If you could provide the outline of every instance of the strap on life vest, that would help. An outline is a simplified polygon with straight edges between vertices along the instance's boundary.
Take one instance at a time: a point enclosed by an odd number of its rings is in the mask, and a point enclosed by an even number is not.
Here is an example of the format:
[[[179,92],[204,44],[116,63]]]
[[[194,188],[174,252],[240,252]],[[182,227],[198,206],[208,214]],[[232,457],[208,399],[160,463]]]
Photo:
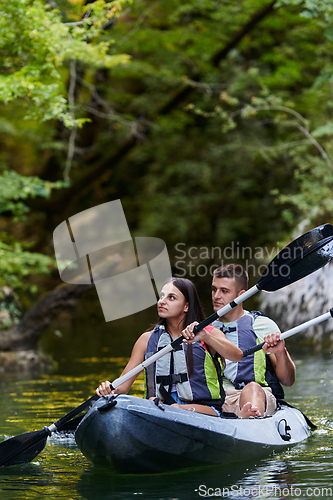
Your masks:
[[[179,379],[181,374],[174,374],[174,364],[173,351],[171,351],[170,362],[170,375],[156,377],[161,379],[160,382],[159,391],[165,403],[169,405],[176,403],[174,399],[171,395],[172,379],[173,376],[178,375]],[[167,391],[165,387],[165,386],[169,386]],[[186,381],[187,379],[187,373],[186,375]]]
[[[186,373],[181,373],[183,374],[172,374],[165,376],[157,376],[156,378],[156,382],[163,385],[164,386],[175,384],[180,382],[184,382],[188,380],[188,377]]]
[[[217,374],[218,380],[220,387],[220,393],[221,391],[223,395],[223,399],[222,404],[223,404],[225,397],[225,393],[223,387],[223,378],[221,372],[221,366],[218,361],[218,357],[222,357],[217,353],[217,351],[215,355],[212,355],[210,348],[210,347],[203,342],[204,348],[207,350],[211,357],[213,361]]]
[[[162,397],[164,402],[168,405],[174,404],[175,402],[174,398],[170,395],[172,384],[181,383],[187,381],[188,377],[186,373],[180,374],[172,374],[164,376],[156,376],[156,382],[160,384],[159,391]],[[223,391],[223,381],[221,373],[221,367],[217,359],[218,355],[213,356],[208,345],[207,346],[202,340],[201,343],[212,359],[216,370],[218,379],[220,386]],[[173,367],[174,367],[172,351],[171,352],[170,367],[170,371],[173,371]],[[169,391],[166,390],[166,386],[169,386]],[[201,403],[204,404],[204,402]]]
[[[173,351],[170,352],[176,351],[178,351],[182,350],[182,343],[178,344],[177,344],[173,347]],[[159,351],[165,348],[165,346],[160,347],[162,346],[158,347],[157,351]]]

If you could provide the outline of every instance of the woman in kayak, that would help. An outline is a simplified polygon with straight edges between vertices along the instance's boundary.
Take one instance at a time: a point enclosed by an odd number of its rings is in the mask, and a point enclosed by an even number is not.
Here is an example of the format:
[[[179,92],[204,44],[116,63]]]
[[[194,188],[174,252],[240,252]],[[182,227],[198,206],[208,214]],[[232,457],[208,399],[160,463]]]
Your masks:
[[[215,357],[216,353],[232,361],[238,361],[242,359],[242,351],[232,343],[227,340],[225,336],[219,329],[210,326],[205,329],[204,341],[196,342],[192,344],[183,343],[178,350],[169,352],[154,363],[146,368],[146,398],[153,399],[158,398],[166,403],[186,409],[216,416],[220,414],[225,396],[220,375],[220,366]],[[173,278],[163,286],[158,303],[158,313],[160,320],[155,326],[142,334],[134,345],[130,359],[121,375],[125,374],[181,335],[183,330],[190,324],[196,321],[200,322],[205,319],[195,286],[190,280],[182,278]],[[112,393],[127,393],[131,387],[136,377],[135,375],[112,392],[109,381],[105,381],[95,390],[99,396],[105,396]]]

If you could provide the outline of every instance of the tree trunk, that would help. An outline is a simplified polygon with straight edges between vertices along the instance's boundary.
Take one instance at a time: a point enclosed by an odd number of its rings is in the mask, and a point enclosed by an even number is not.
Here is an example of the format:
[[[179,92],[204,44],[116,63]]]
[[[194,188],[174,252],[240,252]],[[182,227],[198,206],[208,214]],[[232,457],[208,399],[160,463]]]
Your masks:
[[[52,359],[38,348],[38,342],[41,336],[46,329],[52,322],[64,309],[76,306],[76,299],[86,292],[94,287],[94,283],[89,284],[62,284],[47,294],[40,298],[36,304],[28,311],[23,316],[21,322],[17,325],[4,331],[0,331],[0,372],[9,372],[32,371],[37,369],[44,370],[53,366]],[[94,273],[95,281],[104,276],[111,275],[113,271],[121,261],[121,256],[117,254],[110,259],[104,258]]]
[[[80,297],[85,292],[93,288],[94,284],[86,285],[65,284],[60,286],[40,299],[22,318],[20,324],[13,327],[8,330],[0,332],[0,351],[12,351],[33,350],[37,348],[37,344],[43,332],[60,313],[65,308],[74,307],[76,302],[76,298]]]

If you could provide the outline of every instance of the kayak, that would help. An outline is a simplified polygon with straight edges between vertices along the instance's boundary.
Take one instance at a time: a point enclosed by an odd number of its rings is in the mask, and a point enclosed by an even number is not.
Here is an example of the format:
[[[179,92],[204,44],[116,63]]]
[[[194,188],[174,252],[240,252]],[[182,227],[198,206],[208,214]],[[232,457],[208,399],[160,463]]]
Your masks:
[[[122,473],[155,473],[205,465],[238,462],[265,456],[273,452],[280,452],[306,439],[309,435],[310,431],[304,416],[298,409],[283,405],[271,416],[256,418],[251,417],[246,419],[209,416],[175,407],[164,405],[157,406],[153,401],[126,395],[119,395],[115,397],[100,398],[87,412],[75,432],[75,439],[79,448],[89,461],[96,465],[113,468]]]

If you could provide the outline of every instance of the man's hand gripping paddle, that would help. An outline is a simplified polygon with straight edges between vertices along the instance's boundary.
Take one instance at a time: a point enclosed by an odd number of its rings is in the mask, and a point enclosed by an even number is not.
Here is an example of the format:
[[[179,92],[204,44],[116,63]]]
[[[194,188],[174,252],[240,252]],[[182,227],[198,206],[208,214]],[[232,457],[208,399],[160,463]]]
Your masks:
[[[330,311],[301,324],[288,330],[280,335],[280,340],[286,339],[308,328],[333,317],[333,307]],[[259,350],[264,346],[265,342],[256,345],[243,351],[243,358]]]

